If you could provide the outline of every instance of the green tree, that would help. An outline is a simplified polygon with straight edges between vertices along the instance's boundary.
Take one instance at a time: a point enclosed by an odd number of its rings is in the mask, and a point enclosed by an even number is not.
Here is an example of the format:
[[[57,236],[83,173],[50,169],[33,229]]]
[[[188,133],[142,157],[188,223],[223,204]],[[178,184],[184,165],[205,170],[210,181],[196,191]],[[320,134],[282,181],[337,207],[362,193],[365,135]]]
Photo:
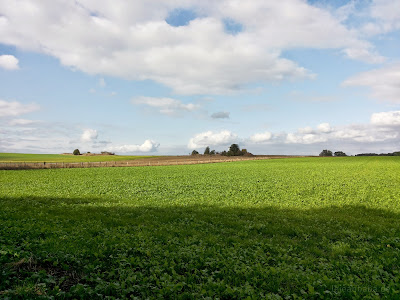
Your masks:
[[[210,155],[215,155],[216,153],[216,151],[215,150],[211,150],[210,153]]]
[[[205,155],[209,155],[210,153],[210,149],[208,145],[205,149],[204,154]]]
[[[324,157],[329,156],[333,156],[332,151],[328,150],[324,150],[318,155]]]
[[[240,148],[238,144],[232,144],[229,149],[228,153],[228,157],[230,153],[231,156],[236,156],[241,155],[241,153]]]
[[[73,152],[73,155],[80,155],[80,153],[79,149],[75,149]]]
[[[200,153],[198,151],[194,150],[193,150],[191,154],[192,155],[197,155]]]
[[[342,151],[336,151],[334,154],[334,156],[347,156],[346,153],[345,153]]]

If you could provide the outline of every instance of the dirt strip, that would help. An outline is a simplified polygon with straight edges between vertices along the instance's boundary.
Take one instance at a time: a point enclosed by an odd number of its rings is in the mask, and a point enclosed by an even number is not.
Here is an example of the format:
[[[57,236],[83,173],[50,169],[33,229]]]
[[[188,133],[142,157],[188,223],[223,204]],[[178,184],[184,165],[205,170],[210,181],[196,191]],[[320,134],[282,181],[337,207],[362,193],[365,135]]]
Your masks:
[[[182,165],[227,162],[254,160],[277,159],[282,158],[303,157],[305,156],[289,156],[267,155],[246,156],[230,157],[217,155],[213,156],[199,155],[197,156],[167,156],[146,158],[134,160],[120,161],[92,162],[23,162],[0,162],[0,170],[37,169],[73,168],[111,167],[132,167],[155,166]]]

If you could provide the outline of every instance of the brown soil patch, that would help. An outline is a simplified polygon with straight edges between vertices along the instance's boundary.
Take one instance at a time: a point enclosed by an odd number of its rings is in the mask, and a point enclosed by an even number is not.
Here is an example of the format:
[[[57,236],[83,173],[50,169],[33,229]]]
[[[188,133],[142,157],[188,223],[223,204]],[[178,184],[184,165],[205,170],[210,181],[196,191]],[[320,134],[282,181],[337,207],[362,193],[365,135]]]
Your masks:
[[[185,155],[187,156],[165,156],[145,158],[133,160],[119,161],[91,162],[83,162],[69,163],[65,162],[47,163],[40,162],[32,163],[0,163],[0,169],[14,169],[40,169],[63,168],[80,168],[103,167],[129,167],[158,166],[177,165],[200,164],[224,162],[230,162],[250,160],[258,160],[273,159],[297,157],[305,157],[303,156],[290,156],[268,155],[242,156],[230,156],[232,157],[216,155],[199,155],[191,156]]]

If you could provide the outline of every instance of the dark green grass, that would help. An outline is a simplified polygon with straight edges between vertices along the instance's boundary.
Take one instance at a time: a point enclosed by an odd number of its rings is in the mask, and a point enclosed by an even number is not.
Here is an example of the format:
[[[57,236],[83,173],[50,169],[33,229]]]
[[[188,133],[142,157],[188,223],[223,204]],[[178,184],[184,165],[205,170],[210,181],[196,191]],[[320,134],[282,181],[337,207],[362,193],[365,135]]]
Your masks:
[[[153,157],[151,156],[130,156],[108,155],[101,155],[91,156],[81,155],[77,156],[73,155],[49,154],[31,154],[9,153],[0,153],[0,163],[3,162],[94,162],[113,161],[134,160],[144,158]]]
[[[0,298],[103,298],[183,298],[188,299],[213,298],[332,299],[398,299],[400,286],[400,200],[400,159],[368,158],[321,159],[316,158],[242,162],[205,165],[135,168],[72,169],[15,171],[0,171],[0,277]]]

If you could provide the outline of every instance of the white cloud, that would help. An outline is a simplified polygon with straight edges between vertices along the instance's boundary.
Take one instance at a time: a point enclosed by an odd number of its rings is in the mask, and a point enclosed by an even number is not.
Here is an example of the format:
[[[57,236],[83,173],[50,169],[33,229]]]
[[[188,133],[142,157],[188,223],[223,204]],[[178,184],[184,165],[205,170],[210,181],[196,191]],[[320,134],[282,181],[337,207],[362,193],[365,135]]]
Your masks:
[[[7,118],[4,123],[0,124],[0,127],[4,128],[4,134],[0,139],[0,151],[5,152],[41,153],[55,153],[72,152],[73,149],[78,148],[82,150],[80,141],[74,142],[70,140],[71,135],[79,134],[74,127],[69,126],[68,123],[50,123],[42,121],[36,121],[33,123],[28,124],[30,120],[18,119],[7,120]]]
[[[354,139],[354,140],[366,138],[367,136],[366,128],[357,128],[348,127],[337,131],[332,135],[336,138],[343,139]]]
[[[229,119],[230,115],[230,113],[229,112],[221,111],[222,112],[218,112],[211,114],[211,118],[214,119]]]
[[[339,144],[343,142],[362,143],[393,142],[397,141],[400,136],[399,125],[400,127],[400,111],[392,111],[388,112],[372,113],[370,124],[352,124],[339,126],[332,128],[329,123],[323,123],[318,125],[316,130],[310,127],[301,128],[295,133],[288,133],[286,136],[285,143],[292,144],[303,144],[328,143]],[[275,142],[280,142],[280,139]]]
[[[394,140],[398,138],[399,134],[397,130],[393,130],[389,129],[381,130],[373,126],[367,125],[349,125],[344,127],[333,134],[332,138],[335,138],[339,140],[349,140],[355,142],[367,142],[371,143],[376,142],[382,142],[390,140]]]
[[[0,98],[0,117],[13,117],[28,113],[35,111],[39,109],[39,106],[36,104],[23,104],[19,102],[15,101],[9,101],[1,100]]]
[[[200,105],[191,103],[186,104],[178,100],[170,98],[139,97],[132,100],[132,103],[138,105],[145,105],[153,108],[159,111],[160,113],[168,115],[175,115],[181,112],[191,112],[196,110],[200,108]]]
[[[232,143],[237,142],[237,135],[227,130],[223,130],[219,132],[217,132],[209,131],[197,134],[192,138],[189,140],[188,147],[190,149],[209,146],[217,146],[228,145]]]
[[[235,92],[246,87],[249,83],[313,77],[311,73],[296,63],[281,56],[282,51],[289,49],[306,48],[343,50],[351,58],[377,62],[381,60],[369,42],[359,39],[356,31],[349,29],[327,9],[313,6],[302,0],[266,1],[242,1],[232,0],[210,1],[181,0],[173,1],[132,1],[116,0],[44,1],[25,0],[11,5],[6,1],[0,2],[0,42],[53,56],[59,59],[62,64],[92,74],[108,75],[133,80],[152,80],[170,87],[179,94],[219,94]],[[173,9],[182,8],[192,9],[200,16],[186,26],[174,27],[164,21]],[[224,22],[227,18],[242,25],[243,31],[233,35],[225,31]]]
[[[326,142],[328,138],[324,137],[323,137],[317,134],[298,134],[288,133],[286,139],[285,143],[304,144],[311,144],[315,143]]]
[[[159,146],[159,143],[156,142],[152,140],[145,140],[145,142],[141,145],[123,145],[109,146],[104,150],[119,153],[124,153],[145,152],[155,152]]]
[[[272,137],[272,133],[268,132],[263,132],[265,133],[257,133],[253,135],[250,137],[250,141],[256,143],[261,143],[265,142],[270,141]]]
[[[13,126],[24,126],[33,124],[39,122],[37,121],[25,119],[13,119],[8,122],[8,125]]]
[[[399,3],[398,0],[374,0],[368,11],[369,16],[375,20],[373,22],[369,22],[363,25],[361,29],[363,32],[369,35],[373,35],[395,31],[400,29],[400,15],[398,7]]]
[[[388,112],[384,112],[376,113],[372,114],[371,119],[371,124],[381,126],[400,126],[400,111],[390,111]]]
[[[3,68],[7,70],[18,70],[19,68],[18,62],[19,64],[19,62],[17,58],[12,55],[0,55],[0,68]]]
[[[386,60],[385,57],[381,56],[373,51],[371,51],[370,47],[365,47],[363,48],[348,48],[343,50],[343,51],[347,56],[347,57],[355,60],[359,60],[367,63],[376,64],[384,62]]]
[[[377,69],[361,73],[350,78],[343,82],[343,86],[365,86],[370,88],[372,92],[371,96],[380,100],[387,100],[396,103],[400,103],[400,62],[392,65]]]
[[[85,129],[82,134],[80,140],[83,142],[92,142],[98,138],[98,134],[97,130],[93,129]]]
[[[323,133],[329,133],[333,131],[333,130],[330,125],[329,123],[322,123],[317,126],[318,131],[322,132]]]
[[[314,133],[314,129],[312,127],[308,126],[307,127],[301,128],[298,129],[298,133],[303,134],[310,134]]]
[[[99,135],[95,129],[86,129],[83,133],[74,126],[72,126],[68,123],[61,123],[35,122],[35,127],[19,126],[10,126],[8,119],[1,123],[0,119],[0,126],[3,130],[0,130],[0,152],[51,153],[58,153],[71,152],[77,148],[82,152],[89,151],[97,153],[104,150],[123,154],[131,152],[155,152],[160,144],[150,140],[146,140],[142,145],[113,145],[110,141],[98,140]],[[21,118],[17,123],[24,123]]]

